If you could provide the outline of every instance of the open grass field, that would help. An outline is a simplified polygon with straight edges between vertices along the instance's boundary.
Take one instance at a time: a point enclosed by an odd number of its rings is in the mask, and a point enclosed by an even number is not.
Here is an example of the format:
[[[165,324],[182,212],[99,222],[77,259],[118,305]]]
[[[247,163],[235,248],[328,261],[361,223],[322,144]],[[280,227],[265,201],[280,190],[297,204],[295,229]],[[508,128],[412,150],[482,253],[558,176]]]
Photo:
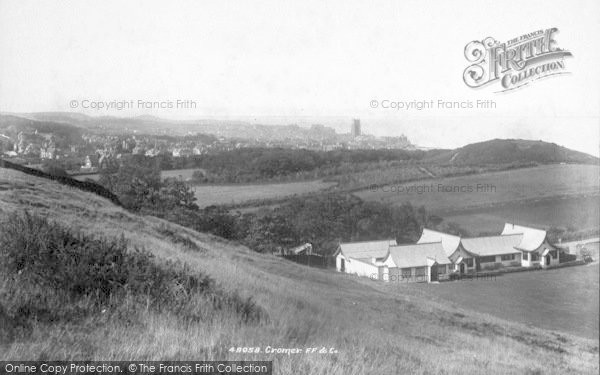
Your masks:
[[[582,266],[570,267],[543,271],[522,272],[506,274],[495,279],[464,280],[437,284],[419,284],[389,285],[413,295],[443,301],[457,307],[464,307],[512,321],[518,322],[543,329],[552,329],[590,338],[599,338],[599,334],[599,262]]]
[[[212,205],[230,204],[253,200],[270,199],[282,198],[299,194],[303,194],[323,190],[336,184],[333,182],[326,182],[318,180],[300,182],[278,183],[254,184],[243,185],[239,184],[231,185],[197,185],[193,187],[197,200],[197,204],[201,207]]]
[[[168,259],[186,263],[189,268],[210,276],[221,290],[252,298],[269,317],[258,322],[241,322],[226,311],[203,319],[182,323],[178,316],[151,311],[142,312],[143,321],[133,324],[121,318],[116,319],[111,311],[101,312],[76,323],[52,322],[35,324],[27,335],[10,342],[0,342],[0,360],[57,359],[123,360],[258,359],[274,360],[274,374],[482,374],[587,374],[599,372],[598,340],[529,326],[523,321],[482,314],[472,307],[456,305],[443,299],[435,300],[414,286],[414,293],[402,293],[388,285],[324,270],[312,269],[271,256],[255,253],[244,247],[213,236],[192,231],[156,218],[132,214],[97,196],[13,171],[0,168],[0,217],[24,209],[96,236],[124,236],[131,246],[145,247],[160,262]],[[338,354],[265,354],[264,347],[269,346],[286,348],[334,347]],[[198,250],[191,250],[163,234],[165,225],[179,235],[186,235]],[[231,346],[261,347],[260,354],[235,354],[228,351]],[[530,298],[538,298],[537,288]],[[0,282],[0,304],[3,295]]]
[[[423,205],[431,212],[458,223],[473,234],[482,232],[499,231],[506,220],[540,227],[557,226],[573,226],[579,229],[597,228],[599,223],[600,189],[599,179],[600,167],[591,165],[547,165],[538,167],[455,177],[426,180],[398,185],[382,186],[357,192],[356,195],[367,200],[376,200],[394,204],[409,202],[417,206]]]
[[[600,195],[592,195],[588,196],[571,196],[553,197],[493,205],[494,206],[469,209],[458,211],[451,210],[437,213],[447,221],[456,223],[474,234],[485,232],[497,232],[501,230],[505,222],[513,222],[536,227],[547,228],[551,226],[560,227],[566,227],[570,226],[577,229],[589,229],[598,228],[600,220]]]
[[[247,184],[202,185],[193,184],[193,188],[198,199],[197,203],[200,207],[204,207],[212,205],[231,204],[254,200],[271,199],[277,199],[295,195],[308,193],[326,189],[337,184],[334,182],[325,182],[321,180],[306,181],[281,183]],[[186,181],[191,180],[193,173],[198,169],[181,169],[179,170],[169,170],[161,171],[162,178],[180,178]],[[83,181],[87,179],[91,179],[96,181],[100,178],[98,174],[87,175],[73,176],[78,180]]]

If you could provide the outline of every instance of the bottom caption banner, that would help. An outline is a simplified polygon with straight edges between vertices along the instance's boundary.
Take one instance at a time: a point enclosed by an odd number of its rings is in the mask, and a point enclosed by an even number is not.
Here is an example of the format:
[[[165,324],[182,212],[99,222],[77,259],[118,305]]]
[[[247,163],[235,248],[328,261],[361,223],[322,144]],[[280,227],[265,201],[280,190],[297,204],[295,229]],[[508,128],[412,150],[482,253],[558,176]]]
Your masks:
[[[206,375],[215,374],[235,374],[239,375],[246,374],[272,375],[272,361],[168,361],[163,362],[157,361],[121,361],[117,362],[105,361],[20,361],[0,361],[0,374],[77,374],[202,374]]]

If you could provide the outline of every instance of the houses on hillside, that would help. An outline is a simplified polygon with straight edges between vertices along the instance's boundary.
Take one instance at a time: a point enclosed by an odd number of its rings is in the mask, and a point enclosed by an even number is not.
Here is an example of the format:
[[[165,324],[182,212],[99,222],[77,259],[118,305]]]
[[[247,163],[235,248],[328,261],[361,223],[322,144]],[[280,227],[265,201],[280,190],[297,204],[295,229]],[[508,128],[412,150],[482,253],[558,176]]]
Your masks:
[[[561,250],[549,243],[546,231],[539,229],[506,223],[501,235],[465,238],[425,228],[416,244],[399,245],[393,240],[340,243],[336,255],[336,267],[338,271],[385,281],[394,280],[433,282],[447,278],[453,273],[464,274],[507,267],[539,267],[544,268],[559,264]]]

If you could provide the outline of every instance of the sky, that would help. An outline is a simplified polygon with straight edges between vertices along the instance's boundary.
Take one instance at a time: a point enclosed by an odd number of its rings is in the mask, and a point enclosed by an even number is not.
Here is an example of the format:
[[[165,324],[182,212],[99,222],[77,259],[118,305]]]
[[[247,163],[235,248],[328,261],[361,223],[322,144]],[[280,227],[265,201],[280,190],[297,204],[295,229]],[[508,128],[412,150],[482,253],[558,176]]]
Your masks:
[[[491,138],[542,139],[596,155],[600,154],[600,52],[597,40],[600,30],[600,1],[594,0],[562,1],[376,1],[222,1],[56,1],[0,0],[0,112],[74,111],[92,115],[132,116],[146,114],[167,118],[231,118],[266,124],[319,123],[334,126],[339,132],[347,132],[352,118],[360,117],[365,133],[380,135],[407,135],[415,144],[431,147],[454,147]],[[497,94],[499,86],[473,89],[463,83],[463,72],[469,64],[464,55],[465,44],[491,36],[502,42],[536,30],[558,27],[557,45],[572,52],[573,57],[565,60],[567,74],[540,80],[518,90]],[[382,102],[433,101],[451,102],[495,101],[495,109],[466,108],[410,110],[382,109]],[[176,102],[194,102],[194,108],[148,108],[144,102]],[[134,102],[130,109],[92,108],[92,103]]]

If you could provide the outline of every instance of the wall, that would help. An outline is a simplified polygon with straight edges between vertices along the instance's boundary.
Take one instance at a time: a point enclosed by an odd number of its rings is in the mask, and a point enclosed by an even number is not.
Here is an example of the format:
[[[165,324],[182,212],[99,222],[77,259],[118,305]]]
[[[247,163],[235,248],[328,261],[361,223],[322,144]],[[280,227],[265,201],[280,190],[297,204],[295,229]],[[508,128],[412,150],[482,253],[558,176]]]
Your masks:
[[[465,265],[465,273],[472,272],[474,272],[476,268],[476,263],[474,258],[467,252],[461,246],[452,256],[450,260],[454,263],[459,257],[463,257],[463,261],[462,261]],[[474,259],[472,260],[472,264],[471,267],[467,266],[466,261],[468,259]],[[460,265],[457,263],[453,269],[459,272],[460,270]]]
[[[337,253],[339,254],[335,257],[336,269],[339,272],[341,272],[341,261],[345,259],[343,255],[341,253]]]
[[[417,269],[414,267],[410,268],[410,275],[407,279],[402,276],[402,269],[397,267],[389,268],[389,281],[393,283],[423,282],[429,282],[431,275],[431,267],[428,266],[426,271],[424,275],[420,276],[416,276]],[[449,278],[448,267],[453,265],[438,265],[438,267],[444,267],[443,273],[439,274],[439,280],[444,280]]]
[[[502,268],[503,267],[520,266],[522,265],[521,254],[515,254],[515,260],[502,260],[502,255],[496,255],[494,262],[481,263],[481,270],[486,270]]]
[[[559,250],[555,250],[556,254],[556,257],[551,257],[549,265],[545,263],[545,257],[540,257],[540,264],[542,267],[553,266],[558,265],[560,262],[560,252]],[[543,247],[540,252],[542,255],[546,248],[547,247]],[[548,250],[553,251],[553,247]]]
[[[379,270],[377,266],[360,261],[355,259],[350,258],[346,259],[340,252],[336,258],[336,269],[341,272],[341,260],[345,258],[345,273],[358,275],[359,276],[373,278],[378,279]]]

